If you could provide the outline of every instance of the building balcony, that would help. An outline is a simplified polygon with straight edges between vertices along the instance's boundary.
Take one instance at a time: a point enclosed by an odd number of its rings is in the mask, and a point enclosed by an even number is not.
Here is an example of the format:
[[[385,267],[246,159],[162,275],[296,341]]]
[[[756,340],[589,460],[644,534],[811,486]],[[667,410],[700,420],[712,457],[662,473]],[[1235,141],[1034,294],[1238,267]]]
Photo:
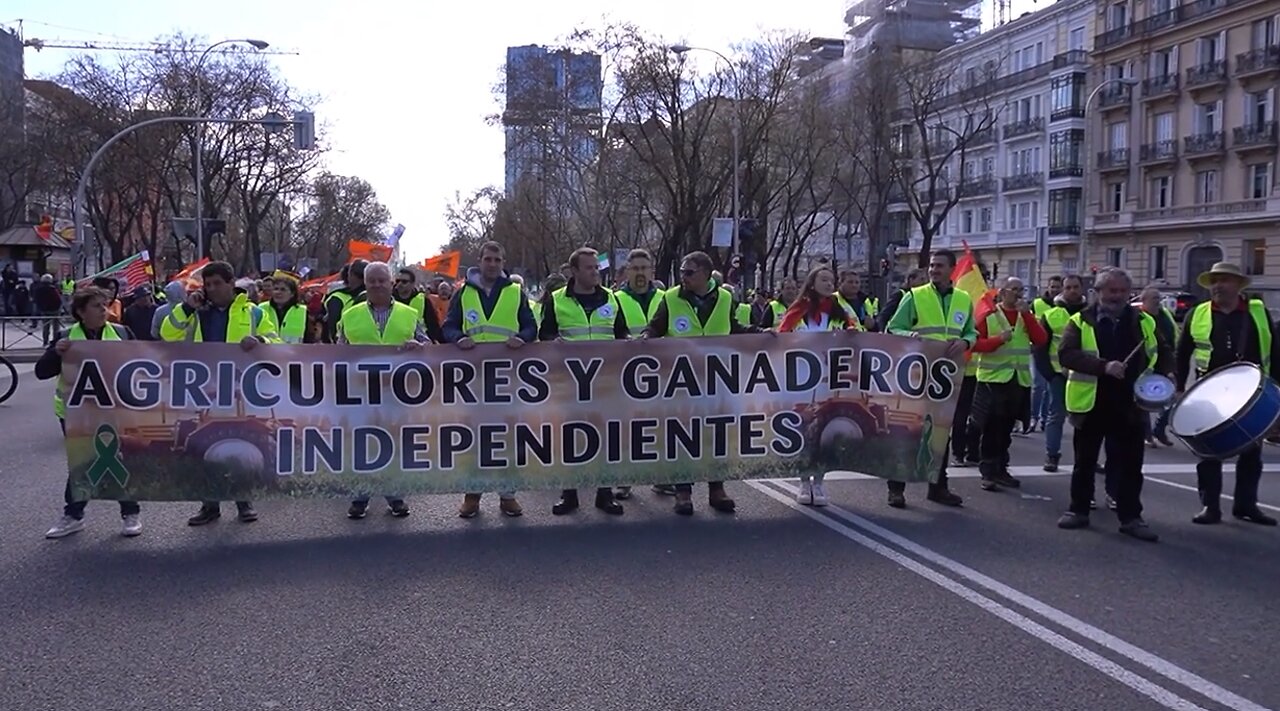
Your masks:
[[[955,142],[948,136],[947,138],[940,138],[929,141],[927,145],[929,155],[935,157],[943,155],[952,150]]]
[[[1050,179],[1073,178],[1083,177],[1083,167],[1079,165],[1065,165],[1063,166],[1051,166],[1048,174]]]
[[[1223,59],[1210,62],[1196,66],[1187,69],[1185,82],[1188,89],[1204,89],[1225,84],[1227,77],[1227,61]]]
[[[1076,118],[1084,118],[1085,114],[1083,107],[1070,106],[1070,107],[1060,108],[1052,111],[1050,115],[1050,121],[1053,122]]]
[[[1140,148],[1139,162],[1143,164],[1151,164],[1176,161],[1178,153],[1178,142],[1174,139],[1169,139],[1143,144]]]
[[[1235,78],[1243,78],[1271,73],[1280,72],[1280,45],[1272,45],[1251,50],[1243,53],[1237,54],[1234,74]]]
[[[1147,78],[1142,81],[1142,96],[1144,101],[1152,100],[1176,95],[1179,90],[1179,78],[1175,73]]]
[[[1014,122],[1005,125],[1002,130],[1004,139],[1008,140],[1013,138],[1041,133],[1044,129],[1044,117],[1034,117]]]
[[[1068,235],[1077,236],[1082,234],[1081,225],[1077,224],[1049,224],[1047,230],[1049,236],[1061,236]]]
[[[1262,150],[1277,150],[1277,121],[1271,121],[1253,124],[1247,124],[1233,129],[1233,148],[1238,152],[1242,152]]]
[[[991,195],[996,192],[996,180],[992,175],[983,177],[966,180],[959,185],[957,194],[959,199],[972,198]]]
[[[1095,51],[1104,49],[1119,44],[1132,38],[1135,33],[1133,24],[1128,24],[1096,35],[1094,45]]]
[[[1023,245],[1034,245],[1036,242],[1036,228],[1024,228],[1022,229],[1002,230],[994,233],[992,241],[994,245],[999,246],[1007,247]]]
[[[1076,67],[1087,68],[1089,64],[1089,54],[1087,50],[1077,49],[1079,50],[1070,50],[1056,55],[1053,59],[1053,69],[1061,69],[1071,67]]]
[[[1130,161],[1130,152],[1128,148],[1117,148],[1098,152],[1097,157],[1097,165],[1099,171],[1105,171],[1128,170]]]
[[[1144,35],[1155,33],[1177,24],[1180,18],[1180,8],[1174,7],[1169,10],[1152,15],[1146,18],[1140,22],[1139,32]]]
[[[1189,158],[1200,157],[1209,157],[1222,154],[1225,149],[1225,134],[1221,131],[1216,131],[1191,135],[1184,137],[1183,145],[1184,155]]]
[[[1029,172],[1006,177],[1002,178],[1002,192],[1008,192],[1038,188],[1044,185],[1044,174],[1036,172]]]
[[[1230,202],[1221,202],[1178,207],[1154,208],[1133,211],[1133,223],[1139,223],[1169,220],[1195,220],[1205,218],[1229,217],[1261,213],[1265,214],[1267,210],[1267,199],[1255,199]]]
[[[969,137],[967,143],[968,147],[977,147],[995,143],[996,133],[994,128],[988,128],[983,130],[972,133]]]
[[[1124,84],[1119,84],[1113,82],[1105,87],[1100,91],[1097,99],[1099,108],[1103,110],[1124,106],[1128,106],[1131,102],[1132,94],[1132,90],[1131,86]]]

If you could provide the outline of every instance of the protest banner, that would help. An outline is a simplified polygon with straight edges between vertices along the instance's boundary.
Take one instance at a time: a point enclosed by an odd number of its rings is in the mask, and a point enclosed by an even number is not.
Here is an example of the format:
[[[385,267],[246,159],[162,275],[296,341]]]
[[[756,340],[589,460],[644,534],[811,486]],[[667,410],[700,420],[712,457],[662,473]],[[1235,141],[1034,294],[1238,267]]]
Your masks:
[[[151,500],[214,500],[542,489],[796,476],[806,472],[851,469],[905,482],[934,479],[943,459],[961,371],[937,342],[875,334],[835,332],[654,340],[537,343],[513,350],[502,344],[484,344],[467,351],[437,344],[404,353],[390,347],[266,344],[246,353],[238,345],[134,342],[76,342],[64,358],[68,463],[76,498]]]

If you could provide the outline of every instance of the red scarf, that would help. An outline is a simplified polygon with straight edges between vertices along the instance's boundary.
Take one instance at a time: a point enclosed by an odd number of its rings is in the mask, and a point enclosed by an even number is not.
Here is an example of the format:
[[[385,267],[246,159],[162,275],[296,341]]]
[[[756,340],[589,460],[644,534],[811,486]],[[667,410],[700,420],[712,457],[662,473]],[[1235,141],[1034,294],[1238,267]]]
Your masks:
[[[844,323],[846,328],[853,327],[842,306],[832,297],[823,297],[816,304],[810,301],[807,297],[802,295],[786,310],[778,327],[779,332],[789,332],[793,331],[808,318],[827,314],[831,322]]]

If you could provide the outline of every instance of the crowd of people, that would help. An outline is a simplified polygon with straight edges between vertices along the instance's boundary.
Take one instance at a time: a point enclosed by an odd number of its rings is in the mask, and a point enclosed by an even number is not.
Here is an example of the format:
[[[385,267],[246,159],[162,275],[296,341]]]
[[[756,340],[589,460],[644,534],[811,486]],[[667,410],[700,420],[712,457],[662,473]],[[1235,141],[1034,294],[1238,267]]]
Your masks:
[[[1136,402],[1133,384],[1146,373],[1167,374],[1182,391],[1189,379],[1241,360],[1256,364],[1271,376],[1280,341],[1262,303],[1244,295],[1249,279],[1231,264],[1219,264],[1200,278],[1211,297],[1177,323],[1150,288],[1132,305],[1133,283],[1125,271],[1111,268],[1096,275],[1089,300],[1080,275],[1053,276],[1046,292],[1030,299],[1020,278],[1005,278],[993,303],[978,302],[951,282],[957,259],[949,250],[935,250],[926,269],[913,270],[884,303],[863,291],[858,272],[818,265],[801,281],[783,279],[775,296],[764,290],[742,293],[724,281],[707,254],[693,251],[680,261],[679,283],[667,289],[655,279],[653,256],[639,248],[628,255],[625,282],[614,290],[603,285],[596,250],[579,248],[534,296],[520,277],[507,271],[503,246],[493,241],[482,246],[479,260],[456,285],[444,279],[421,284],[415,271],[357,259],[343,269],[340,289],[305,300],[296,275],[280,271],[261,281],[236,280],[229,264],[215,261],[201,268],[199,290],[171,282],[160,305],[144,287],[123,310],[112,279],[75,292],[71,300],[72,326],[58,333],[35,368],[38,379],[58,379],[54,414],[64,419],[62,358],[76,341],[150,339],[173,342],[228,342],[249,350],[283,342],[394,346],[415,350],[431,344],[449,344],[466,351],[478,343],[502,343],[514,350],[536,341],[625,340],[821,330],[864,330],[944,342],[946,356],[965,366],[948,449],[925,497],[935,503],[959,508],[964,500],[949,488],[948,467],[978,466],[982,491],[1021,487],[1009,470],[1012,433],[1044,429],[1046,472],[1058,470],[1065,422],[1074,426],[1070,508],[1057,522],[1061,529],[1089,526],[1096,474],[1104,473],[1108,507],[1116,511],[1122,533],[1150,542],[1159,539],[1141,516],[1143,447],[1167,442],[1167,416],[1150,417]],[[1256,505],[1262,453],[1256,446],[1240,456],[1232,514],[1237,518],[1264,526],[1277,524]],[[1203,525],[1221,521],[1222,462],[1205,459],[1197,467],[1202,509],[1192,520]],[[62,518],[45,535],[59,539],[82,529],[86,502],[75,499],[68,480]],[[593,505],[606,514],[621,515],[631,487],[596,489]],[[822,507],[829,502],[822,475],[801,481],[798,503]],[[674,498],[676,514],[693,514],[692,483],[653,487]],[[729,514],[737,509],[722,481],[708,482],[708,507]],[[126,537],[142,533],[138,503],[120,502]],[[220,519],[220,502],[205,501],[187,523],[198,527]],[[564,516],[580,508],[579,491],[566,489],[550,511]],[[457,515],[470,519],[480,514],[483,491],[464,494]],[[524,511],[514,491],[497,492],[500,513],[519,517]],[[906,483],[888,480],[888,506],[906,507]],[[398,518],[411,514],[403,495],[386,493],[387,513]],[[347,516],[358,520],[368,515],[369,499],[351,501]],[[244,523],[258,518],[251,502],[238,501],[237,518]]]

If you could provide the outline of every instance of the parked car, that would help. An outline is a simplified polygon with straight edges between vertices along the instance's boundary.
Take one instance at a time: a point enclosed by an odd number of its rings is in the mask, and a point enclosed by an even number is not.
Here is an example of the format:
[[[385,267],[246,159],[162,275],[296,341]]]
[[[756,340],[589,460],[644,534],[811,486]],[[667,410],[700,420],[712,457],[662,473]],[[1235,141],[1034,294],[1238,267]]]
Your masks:
[[[1201,301],[1194,294],[1184,291],[1171,291],[1161,290],[1161,300],[1163,306],[1173,312],[1175,320],[1180,324],[1184,321],[1186,314]],[[1136,293],[1130,304],[1137,306],[1142,302]]]

